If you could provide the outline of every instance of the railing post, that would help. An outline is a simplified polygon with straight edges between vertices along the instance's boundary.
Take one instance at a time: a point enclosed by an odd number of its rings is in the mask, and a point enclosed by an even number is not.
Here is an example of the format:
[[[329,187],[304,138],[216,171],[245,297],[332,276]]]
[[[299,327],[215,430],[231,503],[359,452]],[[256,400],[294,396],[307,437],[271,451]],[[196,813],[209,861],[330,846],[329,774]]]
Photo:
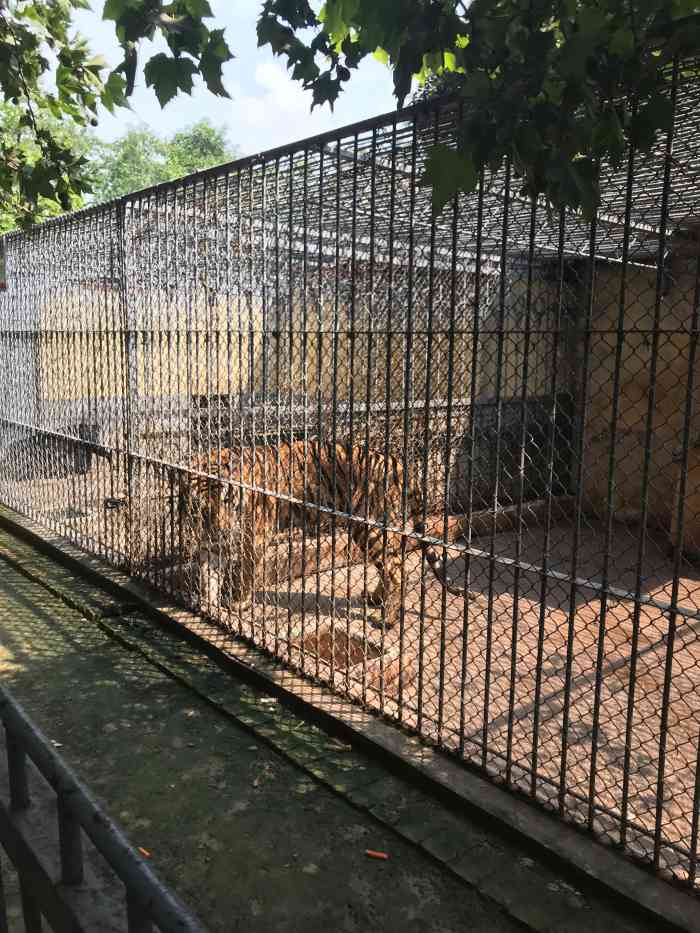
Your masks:
[[[62,883],[66,885],[80,885],[83,880],[83,866],[82,835],[80,825],[74,818],[70,810],[65,792],[59,792],[57,798],[59,839]]]
[[[20,742],[6,726],[6,744],[11,804],[12,809],[19,810],[28,808],[30,803],[26,762],[26,755],[23,747]]]
[[[2,861],[0,857],[0,933],[9,933],[9,930],[7,918],[6,903],[5,897],[3,876]]]
[[[148,910],[144,902],[135,895],[131,891],[127,890],[127,911],[128,933],[152,933],[153,928]]]
[[[42,933],[42,917],[37,900],[33,895],[31,888],[24,878],[20,874],[19,881],[21,900],[25,933]]]

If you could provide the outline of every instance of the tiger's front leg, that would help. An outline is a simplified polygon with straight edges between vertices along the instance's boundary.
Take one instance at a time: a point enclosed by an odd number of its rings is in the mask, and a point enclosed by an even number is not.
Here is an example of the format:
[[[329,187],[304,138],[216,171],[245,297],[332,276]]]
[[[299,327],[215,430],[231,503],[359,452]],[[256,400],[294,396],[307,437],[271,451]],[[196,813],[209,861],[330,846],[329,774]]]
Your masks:
[[[248,605],[251,601],[261,559],[262,549],[259,535],[256,529],[255,513],[245,513],[242,519],[237,544],[237,559],[231,565],[225,581],[225,605],[243,607]]]
[[[402,575],[401,536],[393,533],[387,533],[386,545],[384,542],[383,533],[378,529],[370,529],[367,542],[369,559],[374,563],[379,575],[379,581],[376,587],[367,597],[368,604],[380,610],[369,615],[372,622],[379,625],[383,622],[388,630],[399,622],[402,604],[401,579]]]

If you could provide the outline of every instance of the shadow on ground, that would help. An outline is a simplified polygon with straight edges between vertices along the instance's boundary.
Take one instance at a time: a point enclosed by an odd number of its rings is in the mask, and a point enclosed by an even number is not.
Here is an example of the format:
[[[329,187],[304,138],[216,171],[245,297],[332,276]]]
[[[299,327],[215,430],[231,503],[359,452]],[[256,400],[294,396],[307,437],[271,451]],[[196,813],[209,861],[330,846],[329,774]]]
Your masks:
[[[512,931],[521,928],[496,906],[366,814],[362,814],[149,663],[140,653],[125,650],[79,613],[3,564],[0,568],[0,677],[133,840],[152,854],[154,868],[200,916],[211,931],[357,931],[401,929],[407,931]],[[203,660],[200,675],[221,693],[223,678],[230,702],[269,703]],[[390,861],[372,861],[364,855],[367,848],[390,851]],[[46,560],[36,555],[37,563],[48,573]],[[285,727],[294,732],[293,716]],[[310,727],[303,725],[307,744]],[[319,732],[318,742],[330,741]]]

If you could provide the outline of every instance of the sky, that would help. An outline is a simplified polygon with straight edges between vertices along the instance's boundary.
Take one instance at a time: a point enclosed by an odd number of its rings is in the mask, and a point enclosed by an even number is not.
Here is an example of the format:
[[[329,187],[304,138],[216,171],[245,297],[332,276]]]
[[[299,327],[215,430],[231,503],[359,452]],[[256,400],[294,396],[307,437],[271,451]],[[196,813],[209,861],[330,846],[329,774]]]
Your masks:
[[[232,99],[214,97],[199,81],[190,96],[181,94],[162,110],[151,89],[146,88],[141,72],[131,102],[132,111],[118,110],[114,116],[101,112],[97,135],[108,142],[121,135],[128,126],[146,125],[164,137],[207,116],[216,126],[227,126],[229,143],[238,146],[242,154],[248,155],[395,109],[395,101],[391,93],[392,84],[389,69],[372,58],[364,62],[331,112],[327,105],[310,113],[311,96],[288,76],[283,59],[275,58],[268,48],[258,49],[255,26],[263,0],[209,0],[215,17],[209,21],[210,28],[225,27],[229,46],[236,57],[224,66],[224,83]],[[112,23],[101,19],[102,0],[92,0],[92,10],[78,12],[75,18],[77,28],[89,41],[94,53],[103,55],[112,66],[121,61]],[[144,58],[158,50],[148,42],[143,45]]]

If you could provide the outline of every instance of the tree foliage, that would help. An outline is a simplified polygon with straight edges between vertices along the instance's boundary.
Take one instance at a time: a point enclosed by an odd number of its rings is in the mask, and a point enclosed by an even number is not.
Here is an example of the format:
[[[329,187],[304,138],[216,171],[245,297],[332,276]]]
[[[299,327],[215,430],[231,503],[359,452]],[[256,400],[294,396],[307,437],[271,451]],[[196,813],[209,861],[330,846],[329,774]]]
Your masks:
[[[618,166],[629,144],[647,151],[673,120],[668,88],[674,60],[686,62],[700,51],[699,3],[685,0],[471,0],[327,0],[318,14],[307,0],[266,0],[258,25],[258,41],[286,59],[292,75],[313,93],[313,104],[333,104],[363,59],[373,54],[392,69],[395,94],[400,106],[409,94],[414,80],[453,78],[451,84],[463,100],[463,118],[456,150],[437,147],[427,162],[425,181],[433,185],[434,206],[439,210],[458,190],[472,191],[483,168],[499,166],[508,158],[527,196],[544,196],[552,205],[579,208],[590,215],[598,202],[598,167],[603,160]]]
[[[113,143],[99,143],[94,154],[95,180],[92,187],[94,200],[104,201],[231,160],[238,154],[237,149],[228,143],[225,130],[215,127],[205,118],[163,140],[148,128],[132,128]]]
[[[124,58],[112,71],[100,56],[93,56],[85,40],[72,29],[73,12],[89,7],[88,0],[0,0],[0,96],[15,108],[16,119],[0,124],[0,210],[14,213],[19,223],[32,223],[52,204],[54,210],[67,210],[90,188],[90,172],[84,151],[58,128],[62,124],[79,129],[96,124],[99,104],[111,111],[127,103],[141,63],[147,85],[152,87],[163,106],[179,92],[191,92],[194,76],[199,74],[212,94],[227,95],[222,82],[222,65],[232,57],[221,29],[209,29],[205,21],[213,15],[207,0],[105,0],[103,17],[113,22]],[[138,62],[142,40],[163,39],[168,52],[158,52],[142,63]]]
[[[94,164],[90,161],[95,150],[96,140],[92,134],[81,130],[71,121],[62,121],[44,112],[39,117],[40,125],[51,133],[63,147],[72,151],[77,158],[85,160],[80,172],[87,185],[91,185],[95,179]],[[14,139],[16,149],[21,155],[25,166],[32,166],[42,158],[42,150],[30,128],[20,125],[21,110],[11,103],[0,101],[0,128]],[[17,218],[23,214],[23,207],[18,189],[14,186],[0,197],[0,234],[7,232],[17,226]],[[34,217],[38,221],[60,214],[64,209],[55,199],[39,194],[34,209]],[[82,195],[76,192],[70,192],[70,208],[79,208],[84,202]]]

